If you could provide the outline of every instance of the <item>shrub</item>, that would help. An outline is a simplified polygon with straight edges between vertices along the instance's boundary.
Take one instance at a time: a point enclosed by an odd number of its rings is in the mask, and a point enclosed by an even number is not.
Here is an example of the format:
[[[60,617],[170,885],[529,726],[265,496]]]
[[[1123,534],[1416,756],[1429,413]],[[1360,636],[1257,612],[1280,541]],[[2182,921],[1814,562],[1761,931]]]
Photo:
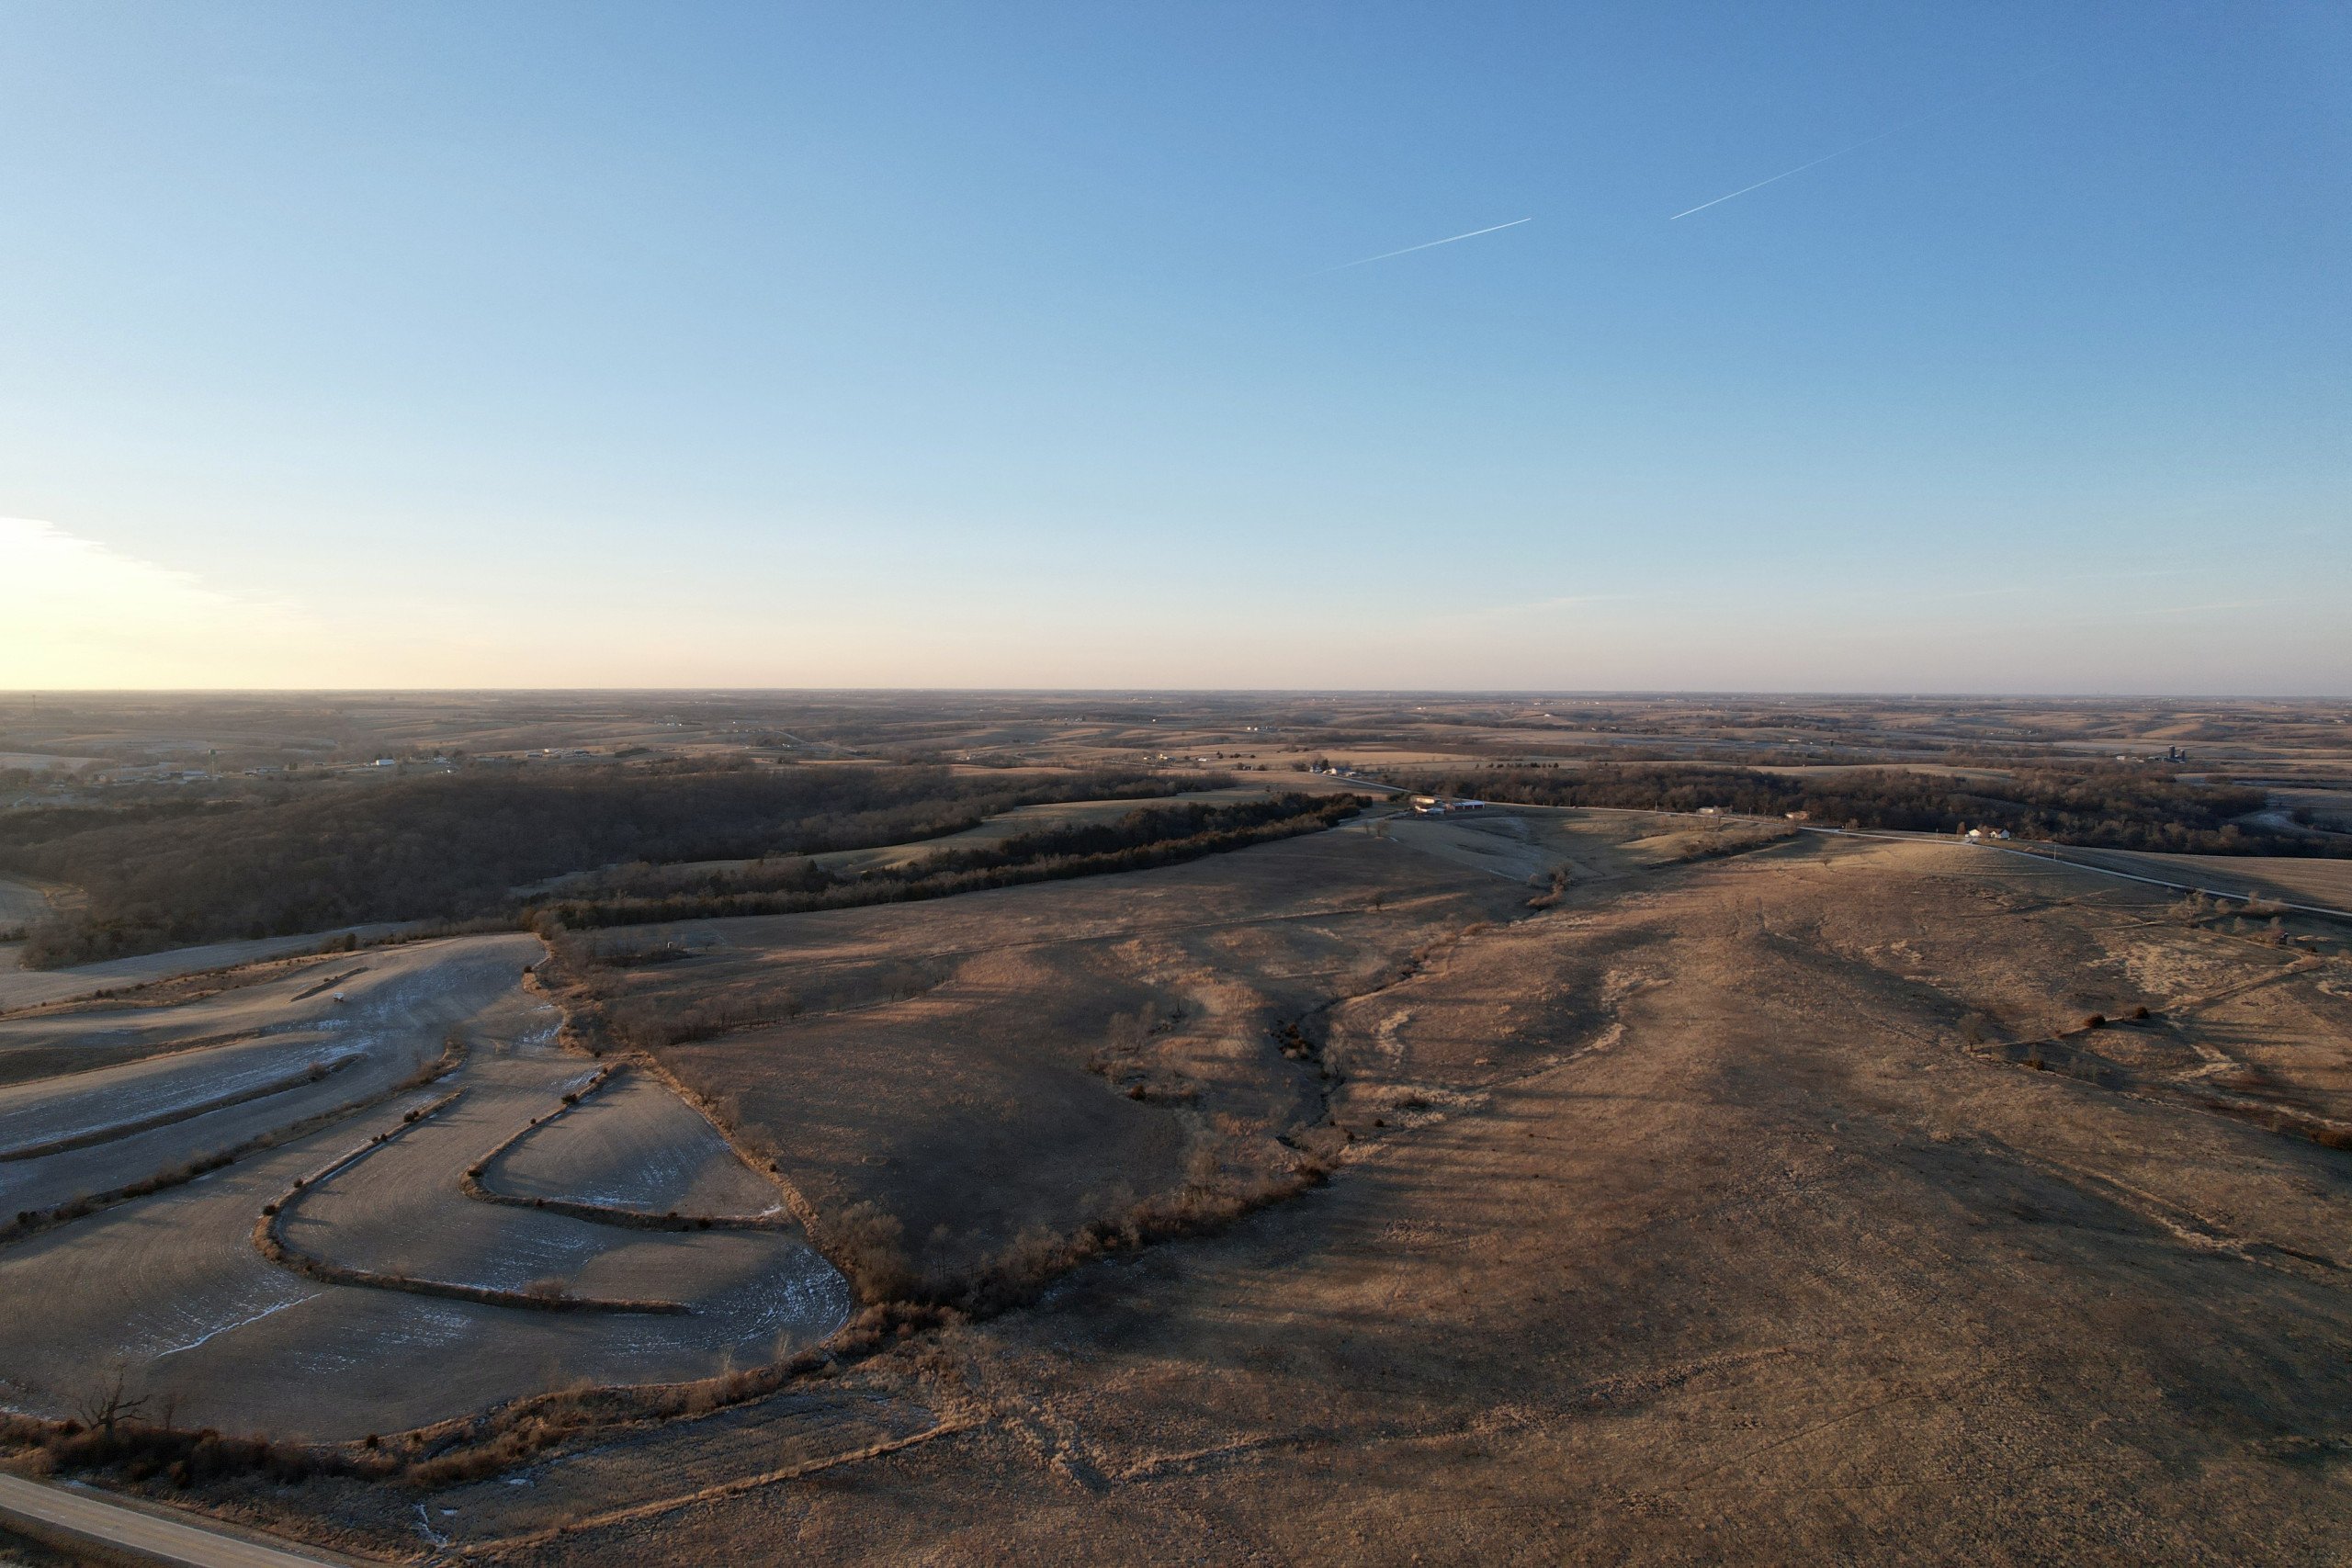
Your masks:
[[[827,1229],[828,1252],[832,1262],[848,1277],[862,1301],[870,1305],[902,1297],[913,1281],[912,1270],[902,1244],[903,1225],[898,1218],[869,1200],[847,1208]]]
[[[372,1453],[362,1459],[262,1438],[230,1438],[209,1428],[186,1430],[137,1419],[119,1404],[110,1419],[93,1424],[74,1420],[52,1424],[23,1416],[0,1416],[0,1440],[36,1450],[40,1465],[52,1473],[110,1470],[134,1480],[164,1475],[176,1488],[255,1474],[283,1483],[297,1483],[312,1475],[384,1476],[395,1468],[389,1457]]]

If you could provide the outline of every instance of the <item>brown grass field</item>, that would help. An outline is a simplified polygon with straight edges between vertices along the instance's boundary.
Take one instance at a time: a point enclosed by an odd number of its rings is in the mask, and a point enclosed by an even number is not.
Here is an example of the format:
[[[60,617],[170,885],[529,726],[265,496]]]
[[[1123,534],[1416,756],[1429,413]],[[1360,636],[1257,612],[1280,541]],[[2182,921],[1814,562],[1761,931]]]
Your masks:
[[[2273,856],[2238,856],[2135,853],[2072,850],[2062,852],[2069,858],[2231,896],[2311,905],[2352,912],[2352,860]]]
[[[1334,1007],[1321,1055],[1351,1142],[1329,1185],[1217,1235],[1086,1267],[1035,1304],[887,1357],[941,1430],[930,1441],[678,1507],[626,1515],[516,1551],[514,1561],[707,1561],[747,1541],[786,1541],[808,1561],[1954,1562],[2339,1561],[2352,1540],[2343,1406],[2352,1322],[2341,1282],[2352,1246],[2345,1155],[2268,1124],[2267,1105],[2343,1123],[2352,1116],[2352,993],[2339,947],[2320,960],[2166,917],[2162,901],[2072,870],[2001,863],[1960,848],[1806,840],[1643,880],[1598,883],[1549,911],[1450,945]],[[2143,1006],[2151,1019],[2096,1032],[2111,1081],[2007,1063],[1997,1049]],[[1267,861],[1375,846],[1332,841],[1252,852]],[[915,1193],[899,1175],[846,1190]]]
[[[1160,869],[818,913],[383,947],[0,1018],[0,1189],[51,1203],[238,1145],[225,1168],[0,1241],[0,1404],[60,1416],[118,1370],[192,1421],[454,1461],[390,1477],[114,1482],[369,1559],[513,1562],[2342,1562],[2352,1546],[2352,928],[1935,839],[1847,838],[1691,817],[1500,808],[1433,821],[1396,815]],[[2327,889],[2335,863],[2111,854],[2114,868],[2238,875],[2249,894]],[[2038,710],[2051,744],[2107,744],[2062,715]],[[264,1230],[331,1279],[265,1256]]]

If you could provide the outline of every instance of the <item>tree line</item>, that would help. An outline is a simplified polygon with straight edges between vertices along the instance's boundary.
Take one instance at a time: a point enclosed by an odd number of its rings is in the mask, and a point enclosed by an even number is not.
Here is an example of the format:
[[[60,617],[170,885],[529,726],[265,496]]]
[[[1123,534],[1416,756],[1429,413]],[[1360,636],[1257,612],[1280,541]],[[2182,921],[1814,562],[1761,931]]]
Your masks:
[[[1008,839],[998,845],[965,851],[944,851],[901,866],[841,874],[802,858],[779,866],[748,868],[737,878],[689,892],[655,896],[546,899],[536,909],[544,929],[579,929],[816,910],[931,898],[1027,883],[1148,869],[1331,828],[1361,811],[1361,798],[1284,794],[1265,801],[1139,809],[1109,823],[1069,825]]]
[[[715,765],[548,771],[488,770],[340,784],[277,799],[177,811],[62,808],[0,814],[0,867],[81,887],[83,905],[34,926],[21,957],[29,967],[53,966],[205,942],[285,935],[365,922],[477,919],[518,908],[518,887],[617,863],[799,855],[900,842],[958,831],[1012,807],[1075,799],[1160,796],[1202,785],[1202,779],[1114,769],[1023,780],[972,778],[940,767]]]

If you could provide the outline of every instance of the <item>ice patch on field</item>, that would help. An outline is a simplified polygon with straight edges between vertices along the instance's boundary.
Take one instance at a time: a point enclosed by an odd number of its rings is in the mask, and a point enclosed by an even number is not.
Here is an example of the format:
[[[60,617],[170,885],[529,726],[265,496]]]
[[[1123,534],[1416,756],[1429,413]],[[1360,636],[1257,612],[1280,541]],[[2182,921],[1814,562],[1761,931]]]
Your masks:
[[[612,1247],[613,1240],[585,1227],[566,1226],[517,1234],[511,1232],[503,1239],[507,1251],[481,1271],[485,1278],[478,1281],[498,1289],[517,1290],[544,1276],[567,1276]]]
[[[259,1288],[245,1291],[222,1313],[217,1308],[209,1324],[192,1305],[181,1305],[176,1313],[167,1314],[181,1320],[173,1329],[150,1337],[141,1350],[151,1360],[158,1360],[193,1349],[231,1332],[318,1298],[324,1292],[302,1288],[296,1280],[256,1281]]]
[[[368,1325],[354,1323],[348,1331],[288,1356],[290,1370],[301,1376],[331,1376],[352,1371],[404,1350],[437,1350],[458,1345],[474,1337],[481,1325],[477,1314],[463,1306],[421,1296],[404,1296],[398,1305],[376,1314],[379,1321]]]

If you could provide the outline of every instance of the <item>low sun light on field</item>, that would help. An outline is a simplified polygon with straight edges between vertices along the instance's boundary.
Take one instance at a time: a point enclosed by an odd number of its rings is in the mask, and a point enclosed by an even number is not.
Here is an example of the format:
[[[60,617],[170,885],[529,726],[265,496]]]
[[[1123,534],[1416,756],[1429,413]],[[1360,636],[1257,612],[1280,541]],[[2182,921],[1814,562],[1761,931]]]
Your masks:
[[[9,612],[0,618],[0,685],[35,689],[182,688],[201,685],[281,684],[312,627],[301,613],[284,605],[247,600],[208,587],[194,575],[122,554],[41,521],[0,517],[0,581],[8,584]]]

